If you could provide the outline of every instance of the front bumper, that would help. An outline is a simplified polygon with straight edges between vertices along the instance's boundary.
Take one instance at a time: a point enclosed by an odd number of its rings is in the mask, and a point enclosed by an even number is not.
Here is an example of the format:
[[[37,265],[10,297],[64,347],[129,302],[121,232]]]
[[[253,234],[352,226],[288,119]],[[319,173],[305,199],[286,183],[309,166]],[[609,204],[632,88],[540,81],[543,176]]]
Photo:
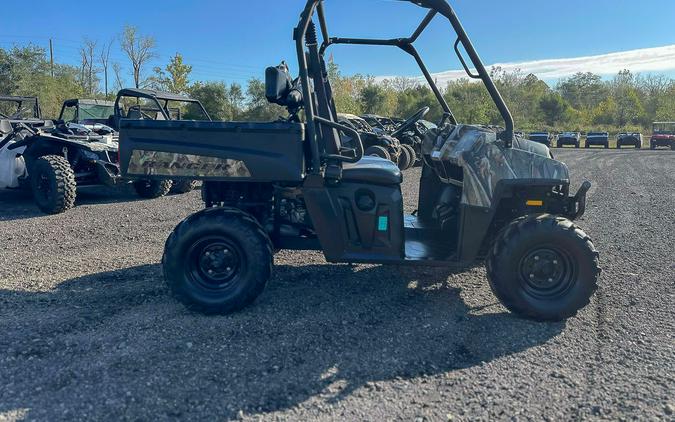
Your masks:
[[[579,190],[574,197],[571,197],[570,200],[572,203],[571,209],[573,210],[567,217],[572,221],[576,220],[580,218],[585,214],[587,201],[587,194],[590,189],[592,185],[589,181],[585,181],[582,185]]]

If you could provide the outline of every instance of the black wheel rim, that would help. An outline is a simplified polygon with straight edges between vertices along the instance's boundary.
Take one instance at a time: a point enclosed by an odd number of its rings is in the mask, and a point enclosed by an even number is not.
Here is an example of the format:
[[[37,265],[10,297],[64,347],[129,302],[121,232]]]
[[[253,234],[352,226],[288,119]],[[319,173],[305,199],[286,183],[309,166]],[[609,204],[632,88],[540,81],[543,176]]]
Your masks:
[[[212,291],[219,291],[226,290],[235,284],[245,266],[244,255],[236,243],[223,236],[213,236],[196,241],[189,249],[186,255],[189,264],[185,266],[188,279],[201,288]]]
[[[578,271],[575,261],[564,251],[555,247],[539,247],[529,250],[520,261],[519,272],[522,284],[526,293],[533,297],[541,299],[554,299],[563,295],[574,285],[577,277]]]

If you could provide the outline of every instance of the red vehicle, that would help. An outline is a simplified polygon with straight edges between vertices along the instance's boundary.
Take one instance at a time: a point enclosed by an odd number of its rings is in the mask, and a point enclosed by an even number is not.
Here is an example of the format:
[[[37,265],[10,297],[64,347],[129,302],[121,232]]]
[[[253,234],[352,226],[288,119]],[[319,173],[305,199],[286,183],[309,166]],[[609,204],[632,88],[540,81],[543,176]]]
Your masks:
[[[653,134],[650,140],[650,148],[655,149],[658,147],[669,147],[673,150],[675,150],[675,122],[654,122],[653,125]]]

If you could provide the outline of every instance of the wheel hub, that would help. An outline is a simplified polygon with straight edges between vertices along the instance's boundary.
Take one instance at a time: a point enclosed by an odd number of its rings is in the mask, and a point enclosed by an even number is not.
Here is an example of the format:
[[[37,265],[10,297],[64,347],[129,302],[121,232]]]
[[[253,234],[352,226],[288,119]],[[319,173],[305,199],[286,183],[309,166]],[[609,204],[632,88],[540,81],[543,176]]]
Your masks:
[[[521,276],[529,290],[539,296],[545,295],[557,294],[561,289],[565,289],[570,279],[569,265],[564,256],[554,249],[542,248],[533,251],[526,255],[521,262],[520,268]]]
[[[206,240],[193,245],[188,256],[190,263],[190,268],[191,278],[196,282],[206,288],[211,289],[219,289],[224,288],[236,278],[240,271],[241,267],[241,258],[237,248],[224,240]]]

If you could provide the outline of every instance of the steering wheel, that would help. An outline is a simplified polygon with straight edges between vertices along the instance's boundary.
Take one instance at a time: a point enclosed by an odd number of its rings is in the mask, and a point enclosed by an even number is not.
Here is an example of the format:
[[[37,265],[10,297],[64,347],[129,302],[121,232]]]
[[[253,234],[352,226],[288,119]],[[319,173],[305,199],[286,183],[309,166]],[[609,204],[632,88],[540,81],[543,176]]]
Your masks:
[[[397,138],[404,133],[411,129],[417,122],[425,117],[429,113],[430,109],[429,107],[424,107],[417,112],[403,123],[399,127],[396,131],[391,134],[392,137]]]

